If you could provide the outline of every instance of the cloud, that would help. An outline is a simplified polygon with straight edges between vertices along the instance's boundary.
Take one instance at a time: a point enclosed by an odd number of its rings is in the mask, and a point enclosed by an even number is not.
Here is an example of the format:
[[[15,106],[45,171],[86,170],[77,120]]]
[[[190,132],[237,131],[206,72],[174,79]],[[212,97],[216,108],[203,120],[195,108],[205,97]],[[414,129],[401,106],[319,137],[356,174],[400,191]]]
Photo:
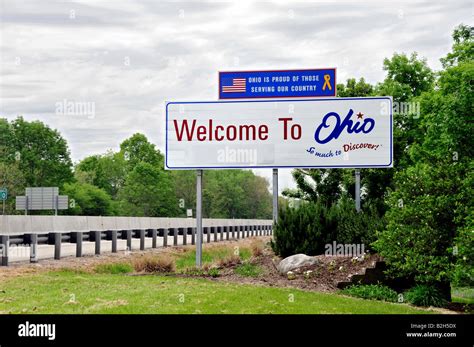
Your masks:
[[[435,2],[431,1],[368,2],[314,2],[289,5],[283,1],[250,3],[245,1],[219,2],[96,1],[25,1],[3,0],[1,4],[0,22],[1,76],[0,89],[1,115],[11,119],[22,113],[26,119],[38,119],[59,130],[69,142],[73,159],[77,161],[86,156],[117,148],[124,139],[136,132],[145,133],[159,148],[164,149],[164,100],[213,100],[217,98],[217,70],[306,68],[311,67],[337,67],[339,83],[350,77],[365,77],[371,84],[383,80],[382,60],[394,53],[418,51],[435,68],[440,68],[439,58],[445,55],[451,44],[450,34],[457,24],[471,22],[472,4],[468,1]],[[55,105],[64,100],[95,104],[95,117],[57,114]],[[281,170],[280,190],[294,185],[289,170]],[[271,170],[258,170],[259,174],[271,178]]]

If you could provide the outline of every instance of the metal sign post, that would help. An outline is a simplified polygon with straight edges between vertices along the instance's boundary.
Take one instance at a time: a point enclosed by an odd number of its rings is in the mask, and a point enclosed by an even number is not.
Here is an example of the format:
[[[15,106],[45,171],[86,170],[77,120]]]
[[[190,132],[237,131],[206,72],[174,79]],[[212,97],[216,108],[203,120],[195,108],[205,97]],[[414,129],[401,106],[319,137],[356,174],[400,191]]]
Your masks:
[[[360,169],[355,169],[355,199],[356,211],[359,212],[360,212],[361,208],[360,193]]]
[[[202,265],[202,182],[203,170],[197,170],[196,198],[196,222],[197,226],[196,231],[196,267],[200,268]]]
[[[273,184],[272,182],[273,190],[273,221],[274,225],[277,221],[278,217],[278,169],[273,169]]]

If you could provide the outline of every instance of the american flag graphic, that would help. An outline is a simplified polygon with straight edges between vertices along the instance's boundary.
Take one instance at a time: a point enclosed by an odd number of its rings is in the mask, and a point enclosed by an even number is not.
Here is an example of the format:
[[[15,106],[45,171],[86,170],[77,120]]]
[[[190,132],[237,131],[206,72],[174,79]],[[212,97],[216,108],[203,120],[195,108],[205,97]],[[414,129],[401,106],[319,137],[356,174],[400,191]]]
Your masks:
[[[231,78],[227,79],[223,79],[222,84],[222,93],[227,93],[246,92],[246,79],[244,78]]]

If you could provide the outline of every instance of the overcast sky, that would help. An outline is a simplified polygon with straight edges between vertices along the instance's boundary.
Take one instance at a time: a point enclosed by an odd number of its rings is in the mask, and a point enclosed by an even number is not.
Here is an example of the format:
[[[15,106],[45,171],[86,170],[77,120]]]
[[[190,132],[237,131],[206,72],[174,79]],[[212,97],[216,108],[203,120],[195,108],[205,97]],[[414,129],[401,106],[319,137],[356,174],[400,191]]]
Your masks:
[[[22,114],[26,120],[40,120],[59,130],[68,141],[74,162],[90,155],[118,149],[119,143],[136,132],[143,133],[162,150],[164,146],[164,100],[217,100],[217,70],[287,69],[296,68],[337,67],[338,83],[353,77],[364,77],[372,84],[383,80],[382,61],[396,52],[419,52],[434,70],[440,68],[439,60],[451,47],[451,34],[454,27],[461,23],[472,25],[473,1],[347,1],[343,2],[325,1],[300,2],[288,6],[288,1],[251,3],[243,0],[223,2],[139,1],[98,1],[0,0],[0,46],[1,50],[0,71],[0,116],[10,119]],[[57,110],[64,100],[95,107],[94,114],[68,115]],[[280,190],[293,184],[289,170],[280,170]],[[259,174],[270,177],[272,170],[258,170]]]

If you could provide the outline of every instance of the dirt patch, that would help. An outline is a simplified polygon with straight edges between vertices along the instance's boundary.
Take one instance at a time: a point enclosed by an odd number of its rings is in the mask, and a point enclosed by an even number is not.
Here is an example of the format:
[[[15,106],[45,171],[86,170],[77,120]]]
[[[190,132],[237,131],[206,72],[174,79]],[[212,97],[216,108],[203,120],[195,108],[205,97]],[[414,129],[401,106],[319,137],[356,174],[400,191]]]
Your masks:
[[[286,276],[279,273],[276,267],[281,259],[275,256],[269,247],[265,247],[260,256],[252,258],[250,262],[260,268],[261,272],[257,277],[245,277],[235,274],[234,270],[236,266],[221,269],[220,274],[217,280],[264,285],[268,286],[289,287],[326,292],[333,292],[337,291],[337,284],[342,281],[347,281],[351,275],[355,274],[362,273],[366,267],[373,266],[375,262],[380,259],[377,255],[366,255],[362,261],[352,261],[352,257],[330,256],[321,255],[316,257],[319,263],[311,266],[306,266],[293,271],[296,279],[290,280]],[[307,271],[311,271],[308,275]]]

